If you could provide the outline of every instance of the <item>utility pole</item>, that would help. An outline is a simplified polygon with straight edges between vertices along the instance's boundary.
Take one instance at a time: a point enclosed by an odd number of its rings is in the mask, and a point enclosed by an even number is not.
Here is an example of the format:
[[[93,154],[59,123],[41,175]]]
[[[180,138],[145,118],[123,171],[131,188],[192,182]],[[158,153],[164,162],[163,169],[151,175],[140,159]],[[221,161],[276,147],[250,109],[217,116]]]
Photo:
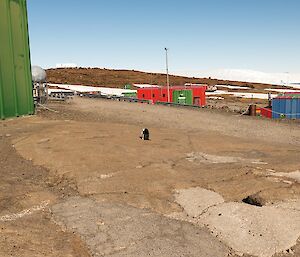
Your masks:
[[[168,102],[170,102],[170,86],[169,75],[168,60],[168,48],[165,48],[166,54],[166,67],[167,83],[167,90]]]

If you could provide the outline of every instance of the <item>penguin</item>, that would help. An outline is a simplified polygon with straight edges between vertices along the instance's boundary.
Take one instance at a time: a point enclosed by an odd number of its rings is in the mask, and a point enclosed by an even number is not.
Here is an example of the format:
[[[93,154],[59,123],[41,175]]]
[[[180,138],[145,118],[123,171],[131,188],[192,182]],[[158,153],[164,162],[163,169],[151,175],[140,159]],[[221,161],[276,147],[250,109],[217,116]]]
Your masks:
[[[150,134],[148,129],[146,128],[144,128],[141,133],[140,138],[143,140],[150,140]]]

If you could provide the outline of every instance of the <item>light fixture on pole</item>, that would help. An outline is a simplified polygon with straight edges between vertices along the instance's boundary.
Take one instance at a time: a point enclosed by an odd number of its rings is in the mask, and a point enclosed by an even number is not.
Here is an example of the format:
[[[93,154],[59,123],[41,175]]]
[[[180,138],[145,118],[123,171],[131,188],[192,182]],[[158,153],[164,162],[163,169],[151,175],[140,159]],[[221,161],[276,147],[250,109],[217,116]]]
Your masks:
[[[167,83],[167,90],[168,102],[170,102],[170,86],[169,75],[168,60],[168,48],[165,48],[166,54],[166,67]]]

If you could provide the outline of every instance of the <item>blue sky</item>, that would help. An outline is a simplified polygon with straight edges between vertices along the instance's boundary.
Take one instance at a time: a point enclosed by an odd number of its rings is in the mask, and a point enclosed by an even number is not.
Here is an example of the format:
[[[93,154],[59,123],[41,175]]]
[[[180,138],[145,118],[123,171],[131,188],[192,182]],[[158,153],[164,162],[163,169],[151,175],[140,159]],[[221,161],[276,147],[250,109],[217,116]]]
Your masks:
[[[45,67],[53,67],[58,63],[75,63],[81,66],[152,71],[163,71],[165,66],[164,47],[169,47],[170,68],[171,72],[187,72],[201,70],[210,70],[227,68],[248,69],[270,72],[300,72],[299,64],[300,48],[299,18],[300,0],[189,0],[63,0],[27,0],[32,63]]]

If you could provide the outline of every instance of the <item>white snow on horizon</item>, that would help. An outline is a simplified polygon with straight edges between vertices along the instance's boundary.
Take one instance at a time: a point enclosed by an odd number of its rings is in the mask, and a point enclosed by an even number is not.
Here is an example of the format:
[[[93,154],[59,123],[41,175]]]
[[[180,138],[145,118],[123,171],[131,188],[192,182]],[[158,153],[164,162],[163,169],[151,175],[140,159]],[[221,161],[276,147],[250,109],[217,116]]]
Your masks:
[[[107,95],[122,96],[123,93],[134,93],[138,92],[135,90],[125,89],[115,88],[97,87],[81,85],[77,85],[61,84],[47,84],[50,86],[57,87],[63,89],[71,90],[71,91],[83,93],[92,92],[98,92],[102,94],[103,95]]]
[[[219,87],[223,88],[234,89],[247,89],[245,90],[251,89],[249,87],[239,86],[225,85],[216,85],[217,89]]]
[[[199,78],[210,78],[214,79],[235,81],[251,83],[260,83],[273,85],[284,86],[300,89],[300,73],[291,73],[287,72],[277,73],[271,73],[258,71],[247,69],[217,69],[215,70],[178,70],[170,71],[170,75],[190,77]],[[135,69],[133,70],[145,72],[154,73],[164,74],[166,72],[163,70],[151,70]],[[104,67],[84,67],[78,66],[75,68],[97,68],[104,69]],[[125,70],[120,68],[121,69],[113,69],[116,70]],[[109,70],[110,68],[105,67]],[[75,64],[70,64],[73,66]]]
[[[147,84],[133,84],[133,86],[140,88],[159,88],[162,86],[157,85]]]
[[[56,68],[76,68],[79,66],[77,64],[73,63],[58,63],[57,65],[56,63]]]
[[[297,90],[285,89],[276,89],[268,88],[264,90],[268,91],[272,91],[282,93],[288,93],[286,92],[295,93],[300,93],[300,90],[295,89]]]
[[[183,72],[177,72],[172,74],[176,75],[192,77],[207,78],[211,77],[213,79],[236,81],[252,83],[262,83],[274,85],[288,86],[296,88],[300,88],[300,85],[294,85],[300,83],[300,73],[269,73],[251,70],[235,69],[220,69],[218,70],[203,71]]]
[[[231,92],[224,90],[216,90],[218,91],[210,92],[206,92],[206,96],[210,96],[225,95],[231,95],[235,97],[241,98],[252,99],[260,99],[267,100],[269,96],[266,92],[266,94],[262,93],[258,93],[244,92]],[[278,96],[277,94],[271,94],[271,97],[274,98]]]

